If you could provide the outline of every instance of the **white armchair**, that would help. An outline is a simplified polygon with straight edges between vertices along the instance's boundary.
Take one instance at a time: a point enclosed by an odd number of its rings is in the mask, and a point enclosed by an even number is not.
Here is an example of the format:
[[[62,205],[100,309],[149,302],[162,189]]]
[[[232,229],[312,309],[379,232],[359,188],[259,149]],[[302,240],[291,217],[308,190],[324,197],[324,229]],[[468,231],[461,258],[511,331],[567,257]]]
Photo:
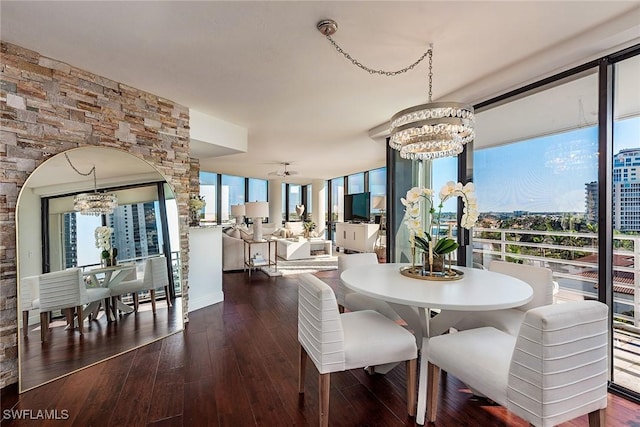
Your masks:
[[[299,392],[304,394],[304,381],[307,356],[311,358],[319,373],[319,399],[320,403],[319,418],[319,426],[328,426],[330,377],[330,373],[395,362],[406,361],[407,367],[407,407],[409,415],[415,415],[416,392],[417,349],[414,336],[408,331],[376,312],[368,310],[342,314],[339,313],[335,296],[330,286],[311,274],[301,274],[299,280],[298,329],[298,338],[300,345]]]
[[[77,268],[67,270],[42,274],[39,277],[40,314],[41,334],[41,338],[44,343],[49,327],[49,312],[55,310],[76,309],[77,314],[78,328],[81,335],[83,334],[83,324],[84,320],[83,311],[83,305],[96,301],[104,300],[105,304],[105,309],[108,310],[109,304],[108,300],[109,296],[109,289],[105,288],[91,288],[87,289],[83,277],[82,270]]]
[[[578,301],[535,308],[526,312],[519,333],[515,336],[492,327],[484,327],[425,339],[426,357],[428,361],[428,420],[435,423],[437,410],[438,377],[441,368],[535,426],[553,426],[588,413],[590,426],[604,426],[605,410],[607,403],[608,356],[608,309],[606,305],[595,301]]]

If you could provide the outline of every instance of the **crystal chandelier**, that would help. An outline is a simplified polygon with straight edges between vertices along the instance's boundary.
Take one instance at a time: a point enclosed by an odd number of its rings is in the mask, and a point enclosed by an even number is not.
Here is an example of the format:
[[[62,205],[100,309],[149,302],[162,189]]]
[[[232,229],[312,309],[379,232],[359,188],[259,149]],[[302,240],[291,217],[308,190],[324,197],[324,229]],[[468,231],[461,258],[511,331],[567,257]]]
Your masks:
[[[322,20],[317,25],[318,30],[326,37],[336,50],[358,67],[372,74],[393,76],[404,73],[412,69],[425,58],[429,57],[429,78],[428,99],[427,103],[402,110],[393,116],[391,120],[390,137],[389,146],[399,151],[401,157],[414,160],[423,160],[444,157],[455,156],[461,153],[465,144],[474,140],[474,111],[472,106],[455,102],[432,102],[432,63],[433,51],[432,46],[417,60],[407,67],[396,71],[387,71],[372,69],[360,63],[338,46],[331,36],[337,31],[337,23],[332,20]]]
[[[97,190],[97,181],[96,179],[95,164],[89,172],[85,173],[80,172],[71,162],[66,152],[65,156],[69,164],[76,173],[83,176],[93,175],[94,187],[93,193],[83,193],[79,194],[74,197],[74,210],[84,215],[96,215],[111,214],[118,205],[116,194],[99,193]]]

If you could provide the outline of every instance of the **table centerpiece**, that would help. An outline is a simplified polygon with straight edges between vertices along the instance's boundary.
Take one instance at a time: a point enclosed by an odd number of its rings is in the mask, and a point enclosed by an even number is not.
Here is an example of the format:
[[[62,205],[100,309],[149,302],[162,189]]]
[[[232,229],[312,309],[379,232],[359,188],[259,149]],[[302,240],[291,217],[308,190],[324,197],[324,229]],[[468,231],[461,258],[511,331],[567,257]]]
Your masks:
[[[453,197],[461,197],[464,203],[463,213],[460,225],[466,229],[473,228],[478,218],[477,202],[473,183],[462,184],[449,181],[441,189],[439,193],[440,203],[436,206],[434,202],[434,192],[431,188],[419,187],[413,187],[406,193],[406,197],[401,199],[401,203],[405,206],[405,224],[409,232],[409,238],[412,254],[412,266],[401,270],[402,274],[412,277],[433,280],[455,280],[461,278],[462,272],[451,268],[451,253],[458,248],[458,244],[452,235],[452,224],[448,223],[448,233],[445,237],[440,235],[442,210],[444,202]],[[417,266],[414,259],[417,251],[421,251],[421,263]],[[449,266],[444,265],[448,254],[449,256]],[[423,224],[423,220],[429,224],[426,228]],[[428,209],[426,216],[424,209]]]

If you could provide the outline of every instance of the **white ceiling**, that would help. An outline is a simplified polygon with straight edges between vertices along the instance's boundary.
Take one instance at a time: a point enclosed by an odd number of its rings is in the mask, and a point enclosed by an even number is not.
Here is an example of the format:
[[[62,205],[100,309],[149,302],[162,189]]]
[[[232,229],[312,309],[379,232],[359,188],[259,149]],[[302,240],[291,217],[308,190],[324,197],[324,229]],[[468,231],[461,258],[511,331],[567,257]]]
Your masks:
[[[350,54],[371,68],[401,69],[415,60],[434,43],[434,78],[433,99],[475,103],[611,51],[633,44],[640,40],[640,1],[433,1],[411,2],[389,1],[280,2],[270,1],[198,2],[176,1],[150,2],[60,2],[2,1],[0,7],[2,39],[95,73],[175,101],[196,110],[249,129],[249,153],[207,158],[207,151],[199,151],[202,170],[264,178],[283,161],[292,162],[290,169],[301,172],[293,182],[308,182],[313,178],[326,179],[385,165],[385,143],[371,139],[368,131],[386,122],[398,110],[426,101],[426,63],[399,77],[386,77],[366,74],[339,55],[316,29],[316,23],[325,18],[335,19],[340,27],[333,38]]]

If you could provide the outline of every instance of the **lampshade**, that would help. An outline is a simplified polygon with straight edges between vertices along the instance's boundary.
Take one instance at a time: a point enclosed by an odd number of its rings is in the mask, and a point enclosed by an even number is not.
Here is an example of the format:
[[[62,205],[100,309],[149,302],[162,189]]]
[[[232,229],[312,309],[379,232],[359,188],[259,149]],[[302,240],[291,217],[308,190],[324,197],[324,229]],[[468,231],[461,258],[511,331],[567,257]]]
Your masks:
[[[245,211],[246,211],[245,205],[239,204],[237,205],[232,205],[231,208],[231,214],[235,217],[240,217],[245,215]]]
[[[269,206],[268,202],[249,202],[244,205],[245,207],[245,215],[250,218],[264,218],[269,216]]]
[[[386,196],[382,196],[378,195],[380,196],[374,196],[373,199],[373,208],[376,209],[381,210],[386,209]]]

